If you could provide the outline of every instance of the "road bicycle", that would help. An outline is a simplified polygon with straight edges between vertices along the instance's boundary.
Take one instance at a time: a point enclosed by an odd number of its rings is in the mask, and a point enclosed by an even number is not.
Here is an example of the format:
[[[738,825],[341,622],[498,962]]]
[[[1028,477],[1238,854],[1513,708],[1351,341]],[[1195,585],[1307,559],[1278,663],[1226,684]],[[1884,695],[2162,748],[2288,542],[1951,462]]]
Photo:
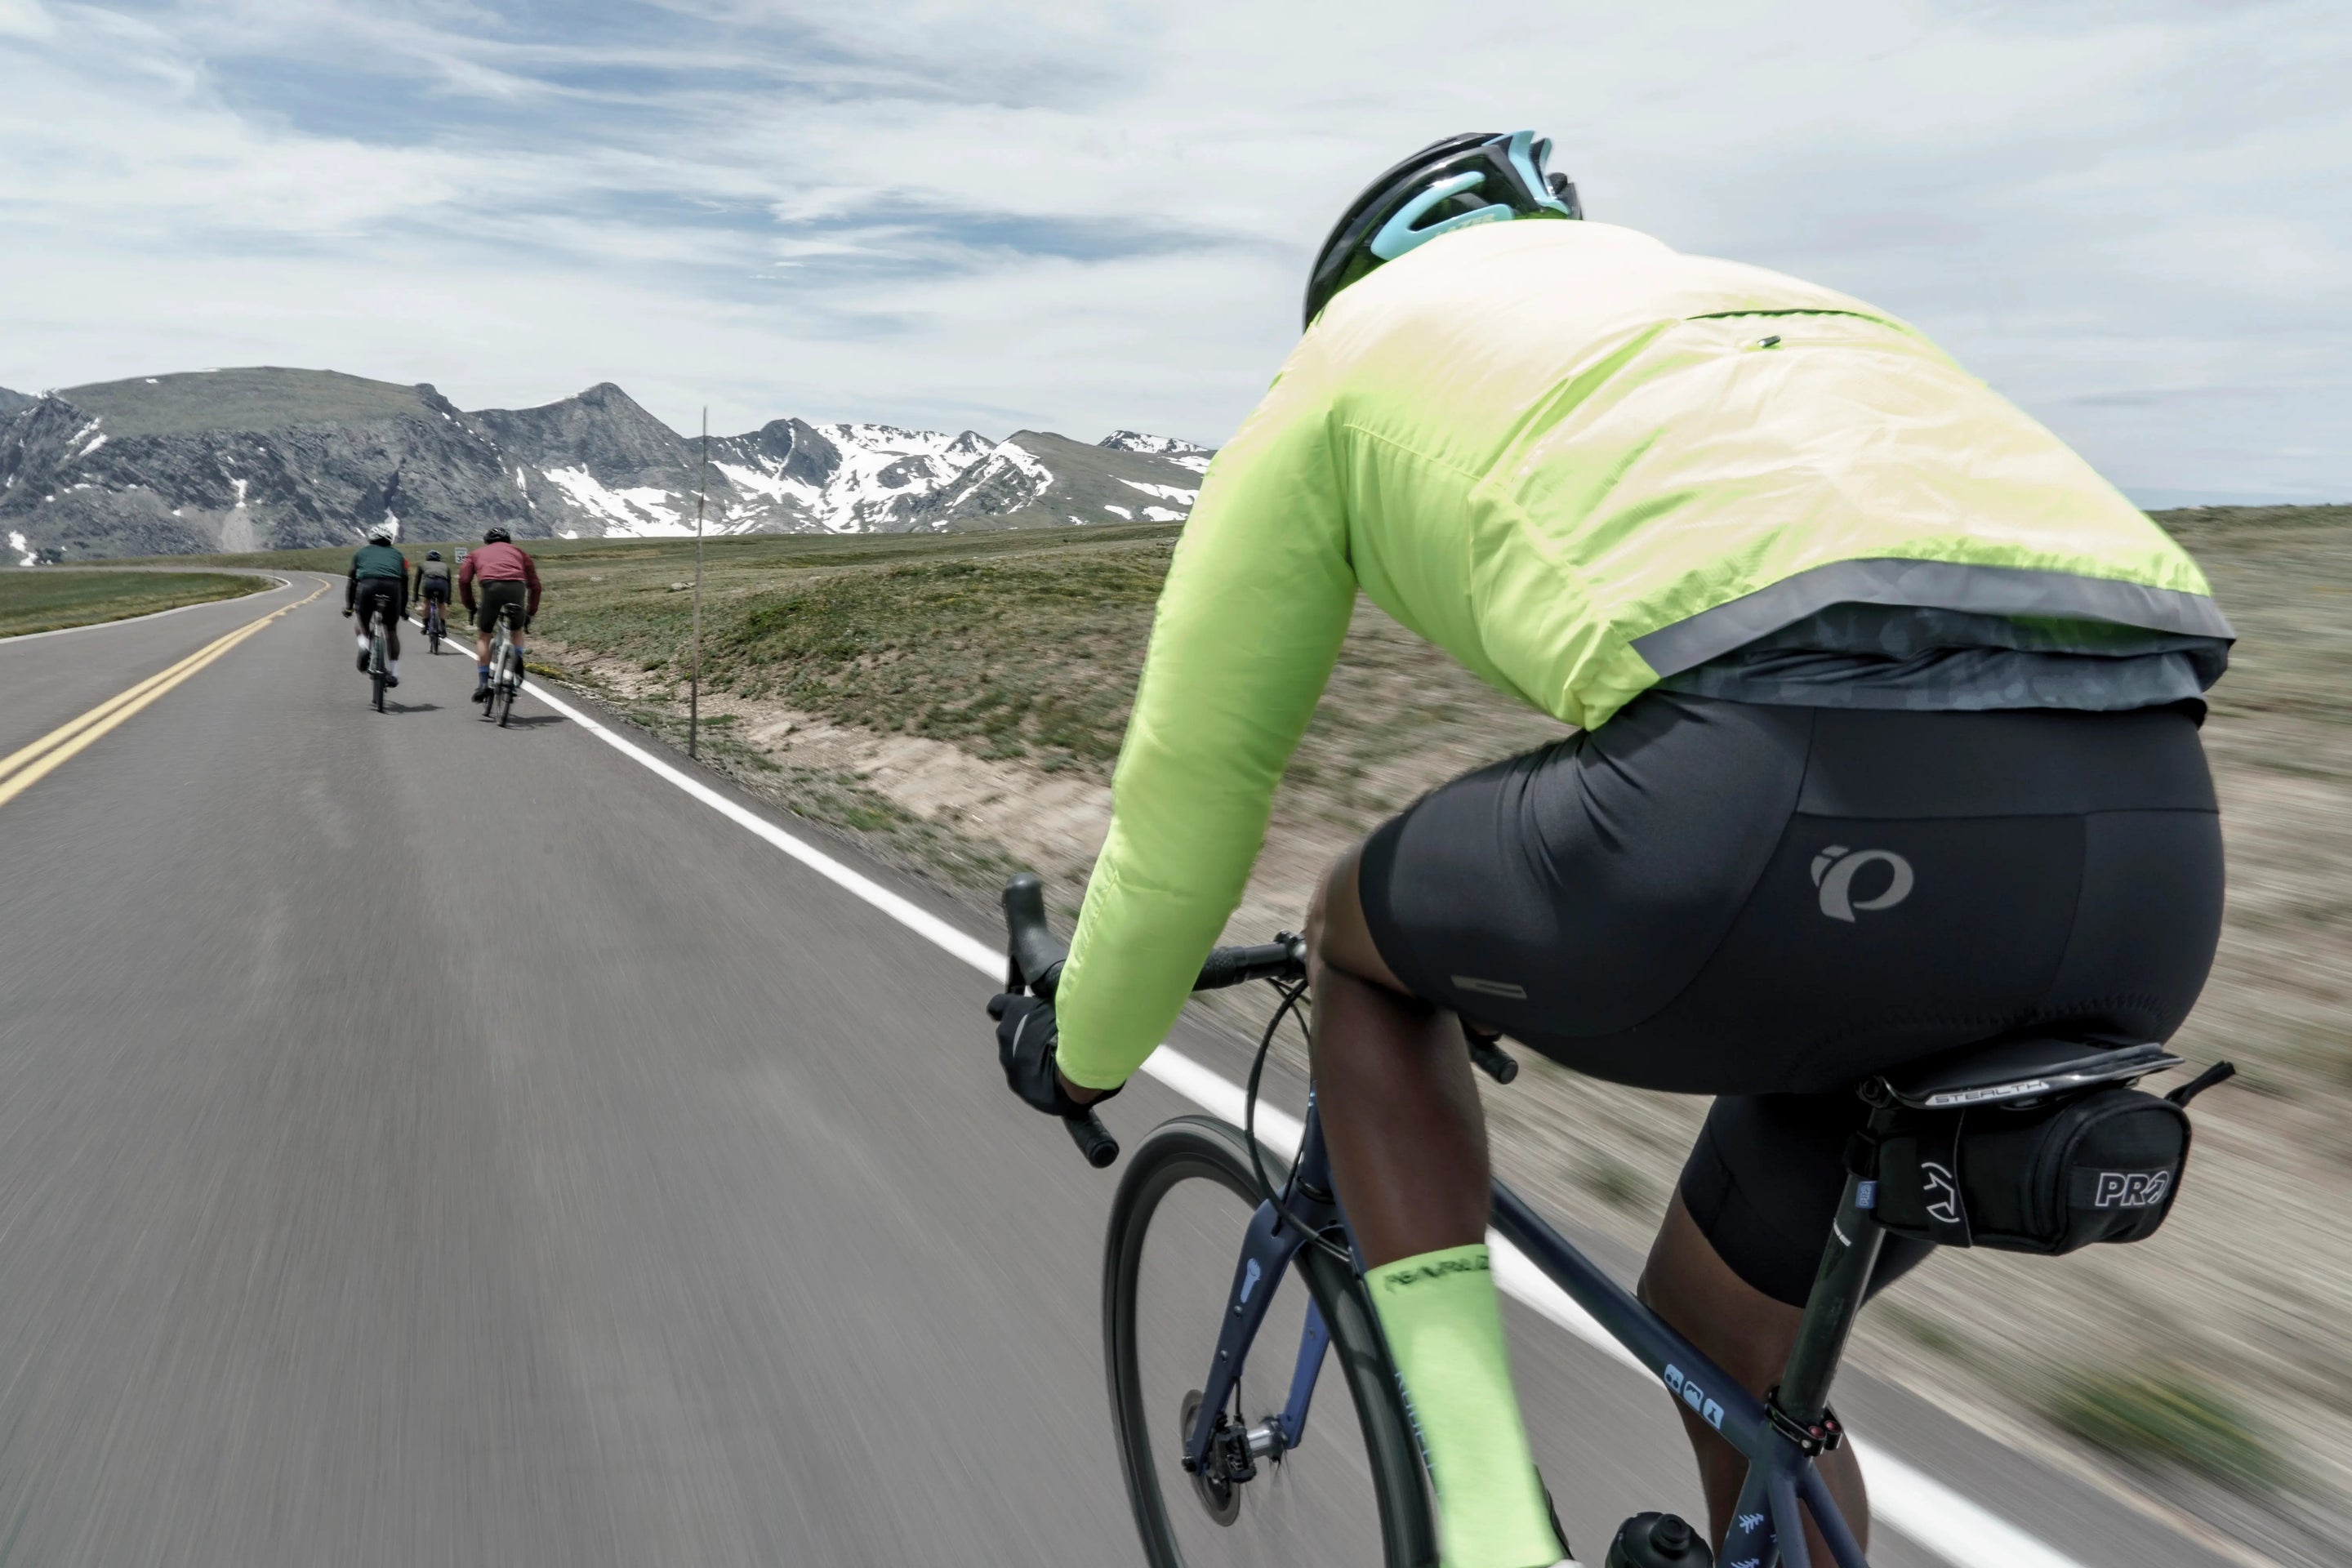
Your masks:
[[[1132,1514],[1152,1568],[1175,1568],[1212,1557],[1242,1563],[1378,1562],[1389,1568],[1433,1568],[1438,1560],[1433,1514],[1413,1421],[1362,1279],[1363,1265],[1337,1198],[1314,1095],[1287,1164],[1255,1135],[1258,1093],[1267,1052],[1286,1016],[1297,1021],[1306,987],[1305,940],[1286,932],[1270,944],[1216,949],[1201,969],[1196,991],[1266,981],[1280,995],[1248,1077],[1244,1127],[1205,1116],[1176,1117],[1137,1145],[1112,1204],[1106,1243],[1102,1310],[1111,1411]],[[1832,1383],[1886,1235],[1874,1165],[1850,1171],[1790,1359],[1779,1384],[1758,1399],[1589,1259],[1503,1181],[1492,1186],[1492,1226],[1656,1377],[1671,1398],[1718,1433],[1750,1462],[1724,1547],[1724,1568],[1811,1568],[1802,1517],[1812,1517],[1837,1568],[1868,1568],[1815,1463],[1845,1436],[1828,1400]],[[1874,1147],[1891,1135],[1989,1107],[2068,1107],[2183,1063],[2158,1045],[2016,1037],[1984,1042],[1860,1084]],[[1005,888],[1009,990],[1052,997],[1067,950],[1049,932],[1039,880],[1024,872]],[[1702,1533],[1669,1513],[1643,1512],[1623,1522],[1604,1560],[1609,1568],[1709,1568],[1716,1561]],[[1308,1420],[1326,1362],[1335,1363],[1356,1414],[1355,1429]],[[1091,1109],[1065,1124],[1091,1165],[1109,1166],[1120,1151]],[[1492,1035],[1464,1029],[1474,1064],[1507,1084],[1517,1066]],[[1229,1245],[1238,1232],[1241,1249],[1229,1275],[1198,1268],[1201,1248]],[[2223,1062],[2168,1098],[2176,1108],[2233,1070]],[[1252,1358],[1263,1342],[1275,1364],[1255,1373]]]
[[[503,606],[498,618],[490,657],[490,688],[483,701],[485,721],[494,719],[499,727],[507,727],[516,695],[521,686],[524,673],[522,655],[514,644],[513,635],[520,613],[512,605]]]
[[[385,696],[389,674],[389,663],[385,626],[383,613],[380,607],[371,611],[369,626],[369,644],[368,672],[372,679],[373,706],[378,713],[385,712]]]
[[[425,600],[422,628],[427,640],[429,655],[437,656],[446,633],[446,618],[444,612],[443,601],[436,596],[428,595]]]

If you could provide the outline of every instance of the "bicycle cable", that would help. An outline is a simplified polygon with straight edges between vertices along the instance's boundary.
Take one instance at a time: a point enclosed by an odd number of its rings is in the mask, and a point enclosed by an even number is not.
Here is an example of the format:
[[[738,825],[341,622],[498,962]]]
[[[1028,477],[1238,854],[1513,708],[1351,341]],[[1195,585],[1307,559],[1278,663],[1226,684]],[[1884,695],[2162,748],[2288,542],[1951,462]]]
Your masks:
[[[1280,1025],[1286,1016],[1297,1016],[1303,1032],[1307,1028],[1299,1004],[1308,986],[1302,979],[1286,986],[1281,981],[1269,981],[1283,998],[1262,1034],[1245,1087],[1244,1138],[1262,1201],[1271,1205],[1284,1222],[1293,1226],[1307,1240],[1352,1270],[1356,1266],[1351,1249],[1334,1242],[1299,1218],[1288,1206],[1272,1183],[1264,1164],[1254,1125],[1264,1068]],[[1294,1153],[1286,1186],[1295,1178],[1305,1148],[1303,1143]]]

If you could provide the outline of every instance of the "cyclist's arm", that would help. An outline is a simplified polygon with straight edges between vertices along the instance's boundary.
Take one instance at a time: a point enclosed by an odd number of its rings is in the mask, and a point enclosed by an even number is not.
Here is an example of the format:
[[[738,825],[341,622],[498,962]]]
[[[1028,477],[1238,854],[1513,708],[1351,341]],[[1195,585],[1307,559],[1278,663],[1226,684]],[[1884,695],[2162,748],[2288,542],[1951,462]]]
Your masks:
[[[460,566],[458,575],[458,584],[462,605],[467,613],[475,613],[476,607],[473,587],[477,563],[475,555],[469,552]]]
[[[358,576],[358,560],[356,552],[347,574],[345,609],[349,611],[354,608]]]
[[[1161,1040],[1239,899],[1265,833],[1276,784],[1313,713],[1347,629],[1357,589],[1320,395],[1285,381],[1218,458],[1171,563],[1114,782],[1114,812],[1107,843],[1094,870],[1057,999],[1060,1070],[1072,1085],[1102,1089],[1120,1084]]]
[[[541,602],[541,585],[533,559],[526,552],[521,552],[528,590],[526,622],[535,617]]]

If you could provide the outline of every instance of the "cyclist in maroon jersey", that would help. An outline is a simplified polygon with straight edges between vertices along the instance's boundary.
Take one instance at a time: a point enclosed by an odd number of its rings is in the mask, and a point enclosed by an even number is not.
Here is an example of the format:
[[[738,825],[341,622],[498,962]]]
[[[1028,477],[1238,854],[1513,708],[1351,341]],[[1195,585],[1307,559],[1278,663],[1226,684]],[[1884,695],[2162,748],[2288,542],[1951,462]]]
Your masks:
[[[471,700],[483,701],[490,692],[490,647],[499,616],[510,605],[520,611],[520,621],[512,637],[518,657],[523,652],[524,634],[539,606],[542,588],[531,556],[514,544],[506,528],[494,526],[484,534],[484,546],[467,554],[459,572],[459,591],[466,609],[474,616],[477,632],[478,687]]]

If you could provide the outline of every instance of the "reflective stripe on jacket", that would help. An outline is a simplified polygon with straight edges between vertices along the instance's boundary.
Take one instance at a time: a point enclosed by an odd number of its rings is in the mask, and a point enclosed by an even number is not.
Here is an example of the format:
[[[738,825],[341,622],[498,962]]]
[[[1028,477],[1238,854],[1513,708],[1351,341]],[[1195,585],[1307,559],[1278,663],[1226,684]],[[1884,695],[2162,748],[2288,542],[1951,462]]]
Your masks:
[[[2190,557],[2074,453],[1905,323],[1855,299],[1754,267],[1679,254],[1638,232],[1591,222],[1525,221],[1462,229],[1392,262],[1338,296],[1297,346],[1265,399],[1215,459],[1171,566],[1114,782],[1114,819],[1089,887],[1058,1001],[1061,1067],[1074,1083],[1104,1088],[1122,1081],[1161,1038],[1239,898],[1265,828],[1274,790],[1332,668],[1359,590],[1495,686],[1570,724],[1594,728],[1655,682],[1841,601],[2085,618],[2225,638],[2231,634]]]

